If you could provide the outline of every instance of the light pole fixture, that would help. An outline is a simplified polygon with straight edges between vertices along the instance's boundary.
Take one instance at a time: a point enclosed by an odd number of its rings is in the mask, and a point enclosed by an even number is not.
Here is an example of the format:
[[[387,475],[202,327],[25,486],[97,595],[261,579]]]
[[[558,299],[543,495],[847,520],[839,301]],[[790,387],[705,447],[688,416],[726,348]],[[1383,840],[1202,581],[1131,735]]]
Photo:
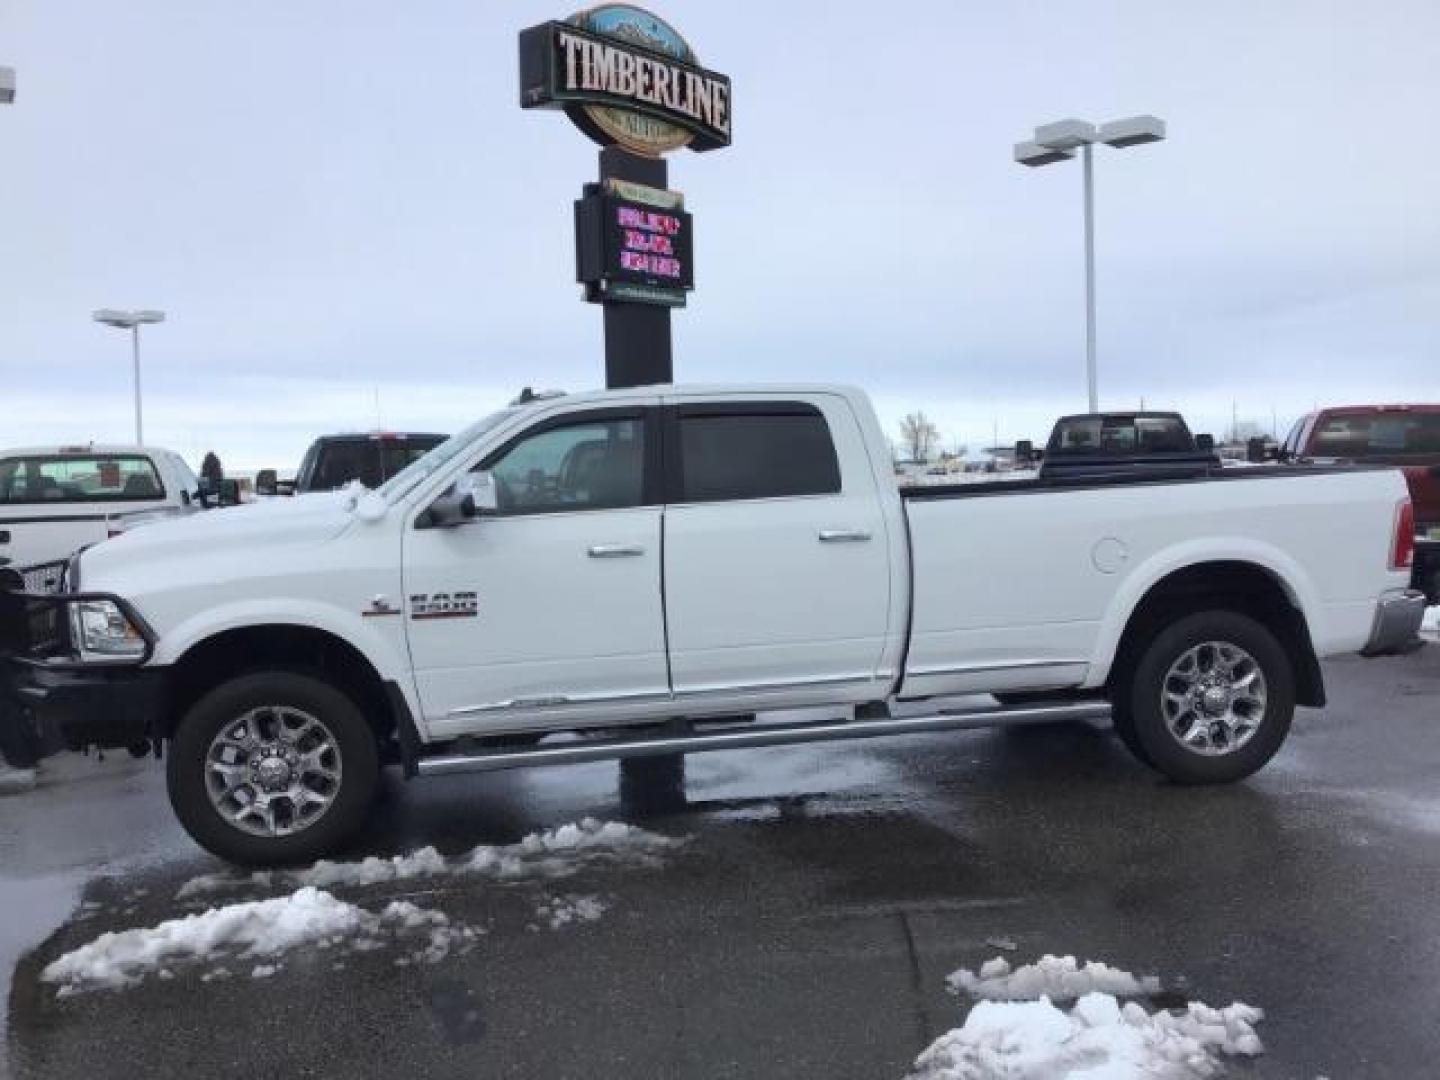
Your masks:
[[[0,65],[0,104],[13,104],[16,92],[16,74],[13,68]]]
[[[1078,119],[1067,119],[1036,127],[1033,140],[1015,144],[1014,159],[1019,163],[1033,168],[1072,159],[1077,149],[1082,152],[1084,193],[1085,277],[1086,281],[1086,363],[1089,410],[1096,413],[1099,409],[1097,380],[1094,227],[1094,193],[1092,147],[1097,142],[1119,149],[1163,140],[1166,136],[1166,122],[1154,116],[1140,115],[1097,125]]]
[[[165,312],[153,310],[142,310],[126,311],[110,309],[101,309],[93,312],[93,319],[97,322],[110,326],[131,331],[134,387],[135,434],[136,446],[143,445],[143,431],[141,397],[140,341],[139,329],[141,325],[164,322]]]

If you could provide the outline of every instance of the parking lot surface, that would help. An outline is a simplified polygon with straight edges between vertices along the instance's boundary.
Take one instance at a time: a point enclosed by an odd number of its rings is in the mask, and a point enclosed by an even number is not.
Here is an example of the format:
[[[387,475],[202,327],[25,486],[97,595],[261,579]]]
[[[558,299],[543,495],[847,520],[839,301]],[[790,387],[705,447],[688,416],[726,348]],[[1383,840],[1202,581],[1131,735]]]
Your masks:
[[[475,934],[434,962],[417,959],[397,937],[363,951],[333,944],[291,949],[272,965],[221,957],[172,965],[131,987],[65,995],[40,977],[46,966],[105,932],[152,926],[218,905],[288,895],[284,880],[190,884],[226,869],[193,846],[170,817],[159,766],[122,757],[55,761],[37,792],[0,801],[0,986],[7,986],[6,1053],[14,1077],[624,1077],[903,1078],[921,1049],[963,1020],[968,1002],[946,990],[946,975],[1000,954],[1015,962],[1066,953],[1160,976],[1168,991],[1222,1006],[1239,999],[1264,1009],[1264,1056],[1228,1066],[1235,1076],[1416,1077],[1440,1060],[1440,933],[1440,646],[1404,658],[1327,663],[1330,708],[1301,712],[1283,754],[1250,782],[1219,788],[1176,788],[1134,762],[1106,728],[1078,725],[693,756],[683,787],[646,783],[621,790],[612,764],[389,784],[365,837],[345,859],[404,854],[434,844],[449,860],[586,818],[626,822],[683,842],[634,858],[602,858],[336,883],[330,893],[371,913],[405,899]]]

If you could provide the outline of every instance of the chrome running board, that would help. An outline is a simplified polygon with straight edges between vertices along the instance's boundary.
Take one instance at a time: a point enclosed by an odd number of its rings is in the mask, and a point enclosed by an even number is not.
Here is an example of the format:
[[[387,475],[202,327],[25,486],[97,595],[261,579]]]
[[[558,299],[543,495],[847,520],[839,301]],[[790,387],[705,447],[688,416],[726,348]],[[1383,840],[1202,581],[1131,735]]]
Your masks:
[[[702,719],[677,730],[669,726],[663,733],[651,729],[620,737],[582,738],[569,742],[513,749],[481,749],[473,753],[448,753],[419,759],[416,765],[420,776],[431,776],[664,755],[797,744],[1052,722],[1109,719],[1112,707],[1105,700],[1047,705],[1004,707],[909,716],[789,723],[747,723],[707,729]]]

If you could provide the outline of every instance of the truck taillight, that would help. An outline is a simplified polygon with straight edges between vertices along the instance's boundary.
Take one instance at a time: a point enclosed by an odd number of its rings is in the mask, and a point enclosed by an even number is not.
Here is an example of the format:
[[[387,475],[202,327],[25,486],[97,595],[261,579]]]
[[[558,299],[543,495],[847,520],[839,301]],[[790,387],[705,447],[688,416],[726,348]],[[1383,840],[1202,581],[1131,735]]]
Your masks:
[[[1398,504],[1397,508],[1390,566],[1391,570],[1407,570],[1413,568],[1415,549],[1415,518],[1413,502],[1407,498]]]

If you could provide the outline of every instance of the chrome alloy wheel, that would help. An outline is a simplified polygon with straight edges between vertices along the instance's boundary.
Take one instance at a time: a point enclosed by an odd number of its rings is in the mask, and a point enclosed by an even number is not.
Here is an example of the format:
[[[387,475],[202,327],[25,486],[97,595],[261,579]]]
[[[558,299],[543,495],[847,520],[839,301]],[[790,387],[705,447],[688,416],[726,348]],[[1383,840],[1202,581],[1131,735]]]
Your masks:
[[[315,716],[293,707],[276,705],[254,708],[226,725],[212,740],[205,759],[205,784],[213,807],[233,826],[254,836],[272,837],[291,835],[307,829],[327,813],[341,789],[342,765],[337,740],[329,728]]]
[[[1239,750],[1255,735],[1265,715],[1267,698],[1266,680],[1258,663],[1248,652],[1231,642],[1204,642],[1187,650],[1171,665],[1163,681],[1161,691],[1161,707],[1167,731],[1187,750],[1207,756],[1219,756]]]

